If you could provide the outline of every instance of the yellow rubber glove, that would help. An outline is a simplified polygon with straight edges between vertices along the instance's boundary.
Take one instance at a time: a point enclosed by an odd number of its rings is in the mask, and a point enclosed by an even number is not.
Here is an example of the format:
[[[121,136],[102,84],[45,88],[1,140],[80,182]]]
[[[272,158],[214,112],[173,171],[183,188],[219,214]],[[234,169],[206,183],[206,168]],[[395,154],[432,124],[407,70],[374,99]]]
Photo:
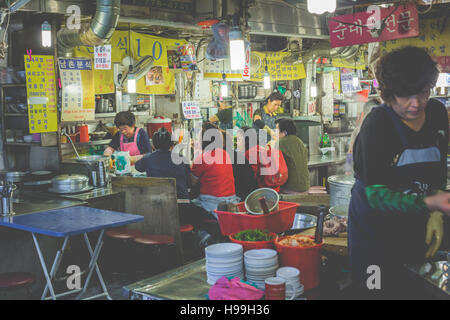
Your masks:
[[[431,212],[427,223],[426,230],[426,237],[425,242],[429,247],[426,253],[425,258],[429,258],[433,257],[439,248],[442,242],[444,233],[443,226],[443,214],[438,211]]]
[[[273,137],[273,133],[271,129],[270,129],[266,124],[263,129],[267,131],[271,137],[272,135]]]

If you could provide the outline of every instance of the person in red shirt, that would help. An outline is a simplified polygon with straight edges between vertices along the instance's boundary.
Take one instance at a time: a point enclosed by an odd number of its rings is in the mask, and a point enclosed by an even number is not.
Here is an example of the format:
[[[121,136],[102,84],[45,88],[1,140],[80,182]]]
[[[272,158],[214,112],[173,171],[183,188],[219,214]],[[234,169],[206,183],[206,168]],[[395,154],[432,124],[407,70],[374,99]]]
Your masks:
[[[200,194],[198,198],[193,200],[192,202],[208,211],[217,219],[217,215],[213,212],[221,202],[239,202],[240,199],[235,195],[235,184],[231,159],[227,152],[223,148],[223,136],[221,132],[217,127],[210,123],[204,123],[202,130],[202,152],[194,160],[191,170],[192,185],[200,183]]]

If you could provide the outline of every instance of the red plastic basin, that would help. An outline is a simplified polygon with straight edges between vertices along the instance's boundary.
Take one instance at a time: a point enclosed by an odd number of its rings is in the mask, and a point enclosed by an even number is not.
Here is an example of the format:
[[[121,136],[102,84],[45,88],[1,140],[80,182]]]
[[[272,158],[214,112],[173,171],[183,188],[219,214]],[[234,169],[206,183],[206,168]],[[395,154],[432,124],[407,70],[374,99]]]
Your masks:
[[[278,210],[265,215],[238,214],[230,212],[214,210],[217,215],[221,232],[225,236],[245,230],[250,229],[255,229],[266,230],[270,232],[279,233],[288,230],[292,227],[297,208],[300,204],[291,202],[279,201],[279,208]],[[245,203],[242,202],[237,205],[240,212],[246,212]]]

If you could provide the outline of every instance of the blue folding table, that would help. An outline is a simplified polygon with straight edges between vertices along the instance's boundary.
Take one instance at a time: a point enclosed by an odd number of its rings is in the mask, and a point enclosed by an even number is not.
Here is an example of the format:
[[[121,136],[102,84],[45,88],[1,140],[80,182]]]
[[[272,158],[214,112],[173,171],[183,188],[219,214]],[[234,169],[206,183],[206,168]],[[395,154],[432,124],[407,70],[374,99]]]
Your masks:
[[[97,263],[103,242],[102,239],[105,229],[143,221],[144,217],[142,216],[87,207],[78,206],[74,207],[7,217],[0,220],[0,226],[2,226],[31,232],[39,258],[47,283],[43,293],[40,299],[51,299],[56,300],[56,298],[78,292],[76,299],[80,299],[85,292],[89,284],[94,267],[103,290],[103,293],[84,299],[93,299],[105,296],[111,300]],[[91,257],[88,268],[88,274],[84,285],[82,289],[76,289],[55,295],[52,283],[52,280],[57,273],[63,254],[68,242],[69,237],[83,234],[89,252]],[[58,251],[49,274],[40,248],[36,234],[40,234],[64,239],[61,249]],[[86,233],[101,230],[94,250],[93,251]],[[48,289],[52,297],[46,297]]]

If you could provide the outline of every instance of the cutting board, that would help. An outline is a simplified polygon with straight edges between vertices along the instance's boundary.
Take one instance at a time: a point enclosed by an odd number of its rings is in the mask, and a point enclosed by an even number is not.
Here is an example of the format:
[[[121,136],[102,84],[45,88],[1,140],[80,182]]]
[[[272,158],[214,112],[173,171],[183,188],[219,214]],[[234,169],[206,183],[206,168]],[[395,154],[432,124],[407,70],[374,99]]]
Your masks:
[[[343,233],[338,237],[323,237],[324,244],[323,249],[323,250],[337,254],[343,256],[348,256],[347,239],[347,233]],[[300,233],[300,234],[305,235],[314,236],[315,234],[315,228],[311,228]]]

